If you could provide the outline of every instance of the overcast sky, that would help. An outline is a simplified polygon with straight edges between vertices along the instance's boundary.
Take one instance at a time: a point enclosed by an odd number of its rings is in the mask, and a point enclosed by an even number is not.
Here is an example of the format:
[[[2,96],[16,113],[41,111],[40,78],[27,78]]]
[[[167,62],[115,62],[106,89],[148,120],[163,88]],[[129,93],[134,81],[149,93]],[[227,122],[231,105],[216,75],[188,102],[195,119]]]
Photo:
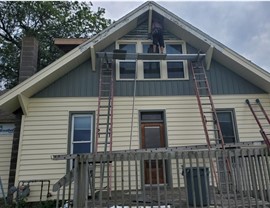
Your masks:
[[[199,29],[210,36],[251,61],[269,72],[270,72],[270,1],[229,1],[191,1],[187,2],[173,0],[175,1],[155,1],[168,10]],[[94,11],[98,7],[106,8],[105,17],[115,20],[119,19],[145,2],[141,0],[133,1],[107,1],[93,0]]]

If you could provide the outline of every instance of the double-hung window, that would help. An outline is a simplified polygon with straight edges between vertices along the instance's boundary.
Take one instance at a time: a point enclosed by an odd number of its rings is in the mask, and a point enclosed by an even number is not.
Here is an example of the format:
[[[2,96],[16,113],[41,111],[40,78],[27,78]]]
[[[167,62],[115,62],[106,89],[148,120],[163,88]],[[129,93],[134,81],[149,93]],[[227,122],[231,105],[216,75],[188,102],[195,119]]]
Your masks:
[[[83,114],[72,114],[71,131],[71,153],[75,154],[80,153],[91,153],[93,150],[93,114],[85,114],[81,113]]]
[[[119,70],[117,74],[118,75],[118,79],[124,79],[122,80],[129,79],[134,79],[136,75],[135,76],[136,70],[136,61],[132,60],[118,60],[118,70]],[[136,53],[136,44],[134,43],[121,43],[118,45],[118,49],[127,51],[125,52],[127,53]]]
[[[237,131],[235,119],[234,113],[233,109],[217,109],[217,114],[221,130],[223,137],[224,143],[234,143],[238,142]]]
[[[167,78],[170,79],[174,79],[185,78],[184,60],[179,61],[177,60],[169,60],[171,61],[167,61]],[[170,43],[166,44],[166,53],[169,54],[182,54],[183,52],[182,44],[174,43]]]
[[[161,63],[160,61],[150,60],[143,60],[143,79],[160,79],[161,77]],[[142,45],[143,49],[143,53],[148,53],[150,49],[151,45],[150,43],[143,43]]]

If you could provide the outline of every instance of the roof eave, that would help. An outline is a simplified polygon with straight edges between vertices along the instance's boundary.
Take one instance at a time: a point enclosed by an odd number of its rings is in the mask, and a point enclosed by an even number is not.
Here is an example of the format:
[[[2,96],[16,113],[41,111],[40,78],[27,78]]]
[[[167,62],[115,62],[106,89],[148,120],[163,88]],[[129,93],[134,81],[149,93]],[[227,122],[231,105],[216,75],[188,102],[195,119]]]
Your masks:
[[[20,103],[18,97],[20,94],[28,98],[32,96],[39,91],[43,89],[55,81],[68,72],[73,69],[86,60],[90,58],[90,50],[81,50],[80,45],[73,50],[63,56],[54,62],[32,76],[23,82],[13,88],[4,94],[0,98],[0,105],[2,110],[9,112],[13,112],[20,107]]]

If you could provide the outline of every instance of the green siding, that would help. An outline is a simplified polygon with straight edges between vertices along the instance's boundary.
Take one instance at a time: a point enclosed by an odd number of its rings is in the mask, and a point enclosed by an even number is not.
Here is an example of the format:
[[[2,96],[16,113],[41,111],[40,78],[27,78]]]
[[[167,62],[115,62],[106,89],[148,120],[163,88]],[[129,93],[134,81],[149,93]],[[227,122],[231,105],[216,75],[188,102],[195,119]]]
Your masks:
[[[91,68],[90,59],[61,78],[46,88],[36,94],[34,97],[94,97],[98,96],[98,86],[99,74],[98,70],[94,72]],[[209,71],[207,71],[207,75],[212,90],[212,94],[256,94],[267,93],[249,82],[227,68],[221,65],[213,60]],[[137,81],[136,96],[165,96],[188,95],[194,95],[193,79],[190,73],[189,80],[167,80]],[[115,81],[115,96],[133,96],[133,91],[134,81]],[[143,22],[138,27],[121,38],[122,39],[144,39],[148,38],[147,33],[147,22]],[[197,53],[198,50],[187,44],[187,49],[188,53]],[[174,35],[165,31],[165,39],[177,39]],[[112,51],[114,47],[114,43],[105,49],[104,51]]]

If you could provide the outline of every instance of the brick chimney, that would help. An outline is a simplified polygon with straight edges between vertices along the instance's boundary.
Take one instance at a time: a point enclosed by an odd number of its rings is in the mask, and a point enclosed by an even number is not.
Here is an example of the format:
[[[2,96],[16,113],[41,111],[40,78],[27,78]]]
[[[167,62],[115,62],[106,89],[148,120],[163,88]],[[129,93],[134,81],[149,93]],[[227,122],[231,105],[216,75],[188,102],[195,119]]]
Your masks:
[[[30,77],[37,72],[37,68],[38,52],[38,41],[33,37],[24,37],[22,40],[22,45],[20,61],[19,79],[19,83],[23,82],[25,80]]]

